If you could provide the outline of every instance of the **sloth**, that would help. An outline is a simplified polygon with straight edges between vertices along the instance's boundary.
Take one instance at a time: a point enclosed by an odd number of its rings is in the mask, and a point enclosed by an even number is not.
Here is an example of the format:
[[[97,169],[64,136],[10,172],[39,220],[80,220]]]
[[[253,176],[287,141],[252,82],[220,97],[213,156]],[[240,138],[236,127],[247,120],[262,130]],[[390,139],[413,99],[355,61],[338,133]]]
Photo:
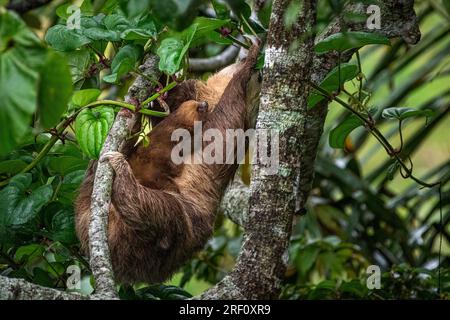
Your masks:
[[[187,80],[178,85],[170,93],[166,100],[171,111],[170,115],[156,125],[149,135],[150,147],[123,148],[127,152],[112,152],[104,154],[99,161],[108,161],[115,173],[112,190],[108,230],[108,241],[115,280],[120,283],[129,284],[138,282],[159,283],[166,280],[201,249],[212,235],[217,210],[226,188],[236,172],[238,164],[194,164],[188,163],[176,164],[171,161],[171,153],[176,142],[171,141],[171,134],[176,129],[183,128],[192,132],[195,121],[202,121],[203,131],[211,128],[218,129],[224,136],[227,129],[247,129],[253,125],[258,98],[260,78],[254,68],[259,51],[259,44],[254,44],[250,49],[246,59],[228,67],[210,77],[206,83],[199,80]],[[76,229],[83,251],[87,252],[89,248],[88,229],[90,217],[90,209],[96,162],[92,162],[81,186],[75,205]],[[203,141],[203,148],[209,143]]]

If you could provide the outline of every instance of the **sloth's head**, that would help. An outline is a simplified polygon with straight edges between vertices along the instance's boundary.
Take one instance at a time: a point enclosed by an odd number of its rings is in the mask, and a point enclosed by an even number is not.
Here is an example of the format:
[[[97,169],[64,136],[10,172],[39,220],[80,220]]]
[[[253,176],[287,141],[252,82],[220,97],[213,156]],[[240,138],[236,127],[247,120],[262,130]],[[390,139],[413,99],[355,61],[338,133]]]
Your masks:
[[[188,122],[199,121],[203,120],[205,115],[209,112],[208,111],[209,107],[208,102],[204,101],[189,100],[184,102],[177,108],[176,113],[177,115],[187,119]]]

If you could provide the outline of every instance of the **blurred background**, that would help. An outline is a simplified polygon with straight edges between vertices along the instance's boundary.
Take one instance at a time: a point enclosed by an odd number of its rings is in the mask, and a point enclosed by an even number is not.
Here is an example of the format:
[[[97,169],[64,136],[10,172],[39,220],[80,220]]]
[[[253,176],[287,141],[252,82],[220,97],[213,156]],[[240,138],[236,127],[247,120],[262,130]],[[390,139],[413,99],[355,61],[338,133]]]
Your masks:
[[[365,91],[370,98],[369,105],[377,108],[376,119],[380,129],[395,147],[400,145],[397,123],[385,121],[380,112],[387,107],[410,107],[416,109],[433,109],[434,117],[406,120],[403,124],[404,156],[410,156],[416,176],[427,182],[441,181],[441,188],[422,189],[412,180],[402,178],[400,172],[390,170],[392,161],[381,146],[362,128],[356,130],[346,139],[344,151],[329,147],[328,134],[347,113],[336,103],[331,103],[317,159],[314,185],[305,216],[296,218],[289,253],[289,266],[285,276],[281,299],[365,298],[372,299],[410,298],[448,298],[450,293],[450,169],[450,2],[446,0],[414,1],[423,39],[417,45],[409,46],[400,39],[394,39],[391,46],[368,46],[361,50],[362,69],[365,76]],[[59,198],[41,209],[35,224],[1,242],[0,274],[21,278],[50,287],[64,287],[64,271],[69,264],[80,265],[84,274],[81,292],[88,294],[93,290],[87,260],[78,252],[78,243],[73,230],[73,213],[70,208],[89,161],[81,152],[76,143],[58,144],[33,174],[40,176],[35,183],[54,185]],[[121,298],[177,298],[199,294],[219,281],[232,269],[242,242],[242,229],[220,214],[214,235],[202,251],[166,284],[159,286],[138,285],[120,287]],[[69,1],[53,1],[44,7],[28,12],[21,17],[42,40],[50,27],[58,22],[57,10]],[[27,163],[49,138],[31,133],[15,150],[0,158],[0,177],[7,178],[21,169],[2,166],[3,162],[21,159]],[[189,57],[210,57],[220,52],[227,46],[207,38],[190,48]],[[114,86],[101,84],[102,97],[121,100],[133,79],[130,75]],[[342,6],[341,1],[319,0],[319,22],[324,27]],[[382,272],[382,289],[370,290],[366,287],[367,269],[369,265],[378,265]],[[263,27],[268,28],[271,1],[266,1],[258,15]],[[93,77],[77,84],[81,88],[99,87],[98,79]],[[113,1],[92,1],[93,10],[100,10]],[[206,3],[197,15],[207,15],[213,7]],[[196,72],[187,76],[206,79],[211,73]],[[245,168],[239,172],[245,182],[249,181],[248,173]],[[356,91],[357,82],[347,84],[348,91]],[[439,251],[442,268],[438,271]],[[440,278],[441,293],[436,289]],[[81,6],[84,1],[70,1]]]

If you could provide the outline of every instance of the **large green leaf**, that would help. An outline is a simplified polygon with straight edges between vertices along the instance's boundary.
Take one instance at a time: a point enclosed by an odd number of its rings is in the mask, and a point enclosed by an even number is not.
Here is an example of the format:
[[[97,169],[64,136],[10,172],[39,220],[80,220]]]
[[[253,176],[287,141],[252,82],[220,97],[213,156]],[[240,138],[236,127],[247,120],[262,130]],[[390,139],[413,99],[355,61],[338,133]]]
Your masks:
[[[100,96],[101,92],[99,89],[83,89],[85,90],[80,90],[75,92],[72,97],[72,103],[78,107],[82,107],[87,105],[92,102],[96,101],[99,96]]]
[[[5,154],[14,148],[21,138],[27,131],[32,115],[36,109],[36,89],[38,77],[37,73],[30,69],[23,61],[19,59],[18,49],[13,48],[0,55],[0,96],[2,100],[0,107],[0,155]]]
[[[132,44],[129,44],[120,49],[113,59],[111,67],[112,71],[110,75],[104,77],[103,80],[109,83],[118,83],[122,77],[135,68],[141,57],[143,53],[143,50],[141,46]]]
[[[53,240],[61,242],[65,244],[77,244],[77,237],[75,233],[75,229],[74,214],[72,210],[65,209],[67,210],[62,210],[56,213],[52,221],[52,232],[51,237]]]
[[[45,39],[54,49],[61,51],[71,51],[83,47],[84,45],[89,44],[92,40],[84,35],[81,30],[74,29],[70,29],[64,25],[55,25],[48,30],[46,34]]]
[[[363,121],[357,116],[352,114],[348,117],[336,127],[330,131],[329,139],[329,143],[331,147],[336,148],[344,148],[345,144],[345,140],[350,133],[359,126],[363,125]]]
[[[75,125],[76,137],[83,152],[91,158],[98,159],[105,140],[114,120],[114,109],[106,106],[102,106],[90,109],[88,108],[81,111],[76,120]]]
[[[159,68],[160,70],[169,74],[173,74],[180,70],[182,63],[183,59],[189,48],[198,28],[198,24],[194,24],[181,34],[176,36],[167,38],[162,41],[157,51],[157,55],[160,57]]]
[[[218,34],[214,30],[218,29],[224,25],[229,21],[223,20],[203,17],[199,17],[194,20],[193,25],[196,25],[195,30],[192,36],[192,40],[189,46],[195,46],[199,42],[206,38],[210,37],[211,34]],[[194,29],[192,25],[191,27],[187,29],[183,32],[185,39],[189,39],[190,36]]]
[[[7,11],[2,11],[0,14],[0,95],[1,99],[0,110],[0,155],[5,154],[14,148],[28,130],[32,115],[36,109],[36,91],[38,76],[36,70],[42,62],[42,56],[45,51],[41,46],[39,39],[28,29],[22,20],[14,13]]]
[[[93,57],[88,49],[83,49],[81,50],[72,51],[68,52],[64,52],[65,55],[68,61],[68,65],[70,69],[72,77],[72,81],[75,87],[79,89],[84,84],[84,80],[89,76],[89,67],[93,61]]]
[[[320,87],[325,90],[329,93],[339,90],[339,67],[336,67],[329,73],[321,83]],[[347,63],[342,63],[340,69],[340,79],[341,85],[348,81],[352,80],[358,75],[359,71],[357,66],[353,64]],[[308,98],[308,108],[311,108],[318,104],[318,103],[326,98],[317,93],[312,93]]]
[[[431,117],[433,116],[435,112],[433,110],[429,109],[423,109],[421,110],[412,108],[402,107],[391,107],[393,108],[388,108],[383,110],[382,115],[383,118],[388,119],[393,119],[402,120],[413,117]]]
[[[161,43],[157,51],[157,53],[160,59],[159,64],[159,68],[160,70],[169,74],[173,74],[177,72],[180,68],[181,63],[182,59],[182,53],[184,46],[183,42],[176,38],[165,38]]]
[[[8,227],[24,225],[34,219],[41,208],[50,200],[53,193],[52,187],[49,185],[42,186],[35,189],[31,189],[32,177],[30,173],[18,174],[13,178],[7,187],[0,191],[0,233],[2,233],[1,227],[7,229]]]
[[[95,41],[101,40],[115,42],[120,41],[121,38],[119,33],[115,31],[108,30],[104,28],[100,27],[92,27],[94,28],[90,28],[83,30],[83,35],[92,40]]]
[[[67,109],[70,98],[72,94],[72,80],[70,70],[66,58],[62,55],[56,52],[49,51],[45,62],[43,66],[40,70],[40,75],[38,93],[38,114],[43,128],[47,129],[52,127],[58,123],[62,115]]]
[[[7,51],[8,47],[15,46],[22,46],[27,47],[40,46],[40,42],[38,37],[30,30],[26,26],[24,22],[13,12],[9,11],[0,12],[0,53]]]
[[[321,41],[316,44],[315,49],[316,53],[325,53],[330,51],[335,50],[339,52],[343,52],[350,49],[354,49],[362,47],[366,45],[373,44],[381,44],[390,45],[390,41],[386,36],[374,33],[360,32],[353,31],[351,32],[339,33],[333,34]]]

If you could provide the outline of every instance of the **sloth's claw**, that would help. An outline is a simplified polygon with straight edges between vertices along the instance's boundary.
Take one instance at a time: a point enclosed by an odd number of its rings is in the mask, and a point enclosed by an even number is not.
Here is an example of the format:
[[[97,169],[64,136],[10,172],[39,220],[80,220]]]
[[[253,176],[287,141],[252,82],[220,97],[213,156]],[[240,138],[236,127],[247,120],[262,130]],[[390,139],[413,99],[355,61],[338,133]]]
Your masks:
[[[107,161],[112,165],[114,166],[114,164],[120,161],[124,158],[123,154],[119,152],[118,152],[113,151],[105,153],[100,159],[100,162],[107,162]]]

